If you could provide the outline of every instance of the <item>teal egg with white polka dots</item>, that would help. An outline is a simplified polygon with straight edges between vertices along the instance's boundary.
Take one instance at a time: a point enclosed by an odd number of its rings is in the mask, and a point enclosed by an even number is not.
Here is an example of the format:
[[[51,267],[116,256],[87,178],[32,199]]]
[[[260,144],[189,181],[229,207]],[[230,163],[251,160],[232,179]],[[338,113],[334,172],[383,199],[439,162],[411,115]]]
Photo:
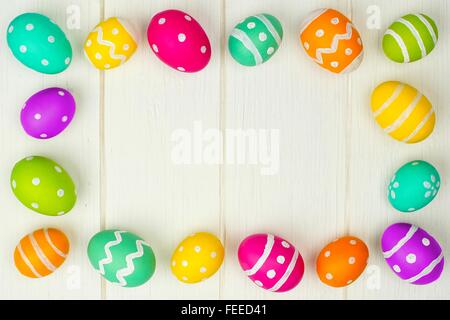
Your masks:
[[[235,26],[229,37],[228,45],[231,56],[240,64],[246,66],[255,66],[263,63],[269,60],[280,47],[283,36],[283,29],[281,24],[277,18],[269,14],[258,14],[247,18]]]
[[[25,13],[16,17],[9,25],[7,29],[7,42],[10,49],[14,56],[24,65],[38,72],[49,74],[56,74],[62,72],[70,65],[72,58],[72,48],[69,42],[61,28],[46,16],[36,13]]]
[[[10,182],[12,190],[17,199],[26,207],[36,212],[49,216],[58,216],[66,214],[74,207],[77,197],[75,185],[72,179],[62,166],[50,159],[40,156],[31,156],[23,159],[16,163],[11,173]]]
[[[440,188],[441,182],[440,176],[436,168],[426,161],[416,160],[407,163],[398,170],[392,178],[388,187],[388,200],[394,208],[402,212],[413,212],[425,207],[435,198]]]

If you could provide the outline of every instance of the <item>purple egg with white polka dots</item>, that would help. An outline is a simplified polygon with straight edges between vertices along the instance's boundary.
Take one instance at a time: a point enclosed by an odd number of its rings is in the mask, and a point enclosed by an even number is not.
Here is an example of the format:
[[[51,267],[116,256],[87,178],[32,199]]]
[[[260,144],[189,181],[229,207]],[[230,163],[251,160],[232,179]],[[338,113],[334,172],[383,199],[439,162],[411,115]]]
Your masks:
[[[49,139],[59,134],[69,125],[73,118],[76,107],[75,99],[70,92],[64,89],[56,87],[45,89],[36,93],[29,98],[24,105],[21,111],[21,124],[27,134],[38,139]]]
[[[397,223],[388,227],[384,232],[381,238],[381,245],[384,257],[387,263],[394,272],[402,279],[410,283],[418,285],[423,285],[431,283],[437,280],[440,276],[444,267],[444,258],[442,249],[438,242],[429,234],[424,230],[414,225],[407,223]]]

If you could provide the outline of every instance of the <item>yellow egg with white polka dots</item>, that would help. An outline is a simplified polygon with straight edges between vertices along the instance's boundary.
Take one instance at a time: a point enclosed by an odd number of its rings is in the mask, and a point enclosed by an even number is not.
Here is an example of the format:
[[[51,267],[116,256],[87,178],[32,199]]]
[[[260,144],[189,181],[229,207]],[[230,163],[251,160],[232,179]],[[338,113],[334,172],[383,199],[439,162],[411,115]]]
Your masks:
[[[218,271],[223,261],[224,255],[224,248],[220,240],[212,234],[204,232],[199,232],[193,234],[186,238],[178,245],[173,254],[171,262],[172,273],[181,281],[185,283],[197,283],[210,277]]]
[[[84,45],[84,51],[86,56],[93,65],[97,68],[103,70],[111,69],[119,66],[126,62],[134,53],[137,48],[137,43],[129,25],[122,19],[116,17],[112,17],[104,21],[100,22],[88,36]]]

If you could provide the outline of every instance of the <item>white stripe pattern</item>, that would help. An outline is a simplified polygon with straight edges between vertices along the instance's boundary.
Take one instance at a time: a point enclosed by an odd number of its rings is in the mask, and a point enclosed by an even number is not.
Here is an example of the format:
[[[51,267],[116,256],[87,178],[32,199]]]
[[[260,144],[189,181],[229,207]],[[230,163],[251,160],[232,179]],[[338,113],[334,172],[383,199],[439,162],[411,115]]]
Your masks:
[[[421,52],[421,56],[422,58],[426,56],[427,54],[425,46],[421,37],[417,29],[408,21],[403,18],[400,18],[398,21],[407,27],[413,35],[417,42],[420,48]]]
[[[245,273],[249,276],[253,275],[258,272],[267,259],[271,252],[274,244],[274,237],[272,234],[268,234],[266,244],[262,255],[251,269],[245,271]]]
[[[144,250],[143,245],[149,247],[149,246],[145,241],[141,240],[136,240],[136,243],[137,251],[133,253],[127,255],[125,259],[126,261],[126,267],[117,271],[116,273],[116,277],[119,282],[120,286],[126,286],[127,282],[124,278],[134,273],[135,267],[133,261],[135,259],[142,257],[144,254]]]
[[[31,234],[27,237],[29,237],[31,244],[40,261],[41,261],[48,270],[53,272],[57,269],[56,268],[47,257],[38,244],[33,234]]]
[[[268,289],[270,291],[276,291],[280,289],[286,282],[289,278],[292,273],[292,272],[295,267],[299,256],[299,252],[296,250],[294,250],[294,253],[292,258],[288,266],[288,267],[283,275],[278,281],[272,288]]]
[[[334,53],[338,50],[339,41],[343,40],[347,40],[351,39],[353,31],[352,30],[353,28],[351,23],[347,23],[346,26],[346,33],[344,34],[336,34],[334,37],[330,47],[328,48],[318,48],[316,51],[316,58],[314,59],[317,63],[322,64],[323,64],[323,59],[322,55],[325,54],[329,54]]]
[[[93,31],[98,33],[97,34],[97,42],[102,45],[108,46],[109,48],[109,54],[112,59],[120,60],[120,64],[122,64],[126,61],[127,57],[125,55],[117,54],[115,52],[115,45],[114,43],[107,40],[103,39],[103,32],[102,27],[98,27]]]
[[[324,13],[330,9],[319,9],[312,12],[305,18],[303,23],[301,27],[300,34],[302,34],[307,27],[319,17]]]
[[[281,41],[281,37],[273,25],[267,18],[267,17],[261,14],[262,15],[256,15],[255,18],[256,18],[262,22],[266,27],[270,33],[274,38],[276,41],[278,46],[280,45]]]
[[[373,116],[376,118],[377,117],[386,109],[399,97],[405,86],[401,83],[399,83],[391,96],[384,102],[380,108],[373,112]]]
[[[111,241],[110,241],[104,246],[104,250],[107,257],[99,261],[98,266],[98,272],[103,275],[105,275],[104,265],[106,265],[112,262],[113,261],[112,256],[112,254],[110,250],[113,246],[119,245],[122,241],[121,233],[126,233],[126,231],[115,231],[114,234],[116,238],[115,240]]]
[[[434,260],[418,274],[408,279],[405,280],[408,282],[413,283],[417,281],[431,273],[437,265],[441,262],[444,257],[442,251],[439,256]]]
[[[412,225],[405,236],[401,239],[399,241],[396,245],[389,250],[385,252],[383,252],[383,255],[385,259],[389,258],[393,255],[399,250],[403,247],[403,245],[411,239],[418,229],[418,227],[414,225]]]
[[[392,36],[399,46],[402,52],[402,53],[404,60],[403,62],[407,63],[410,62],[410,59],[408,51],[406,46],[401,37],[394,31],[390,29],[388,29],[385,34],[385,35],[389,35]]]
[[[411,134],[402,141],[404,142],[408,142],[414,138],[417,134],[425,125],[434,113],[433,108],[430,108],[430,109],[426,115],[422,120]]]
[[[419,19],[420,19],[422,23],[426,26],[433,40],[434,44],[436,44],[437,40],[437,36],[433,28],[427,19],[421,14],[417,14],[413,16],[415,16]]]
[[[29,260],[23,251],[23,250],[20,243],[19,244],[17,247],[17,248],[22,259],[31,271],[36,277],[40,278],[43,276],[36,271],[34,267]]]
[[[420,93],[417,93],[416,97],[414,99],[410,104],[391,125],[385,128],[384,130],[386,133],[390,133],[398,129],[407,120],[414,110],[422,98],[424,96]]]
[[[63,258],[66,258],[66,254],[65,254],[60,250],[54,244],[51,239],[48,233],[48,229],[44,229],[44,234],[47,241],[51,247],[57,254]]]
[[[235,28],[230,35],[240,41],[252,54],[254,58],[257,65],[262,63],[263,61],[262,57],[255,45],[247,35],[246,33],[239,29]]]

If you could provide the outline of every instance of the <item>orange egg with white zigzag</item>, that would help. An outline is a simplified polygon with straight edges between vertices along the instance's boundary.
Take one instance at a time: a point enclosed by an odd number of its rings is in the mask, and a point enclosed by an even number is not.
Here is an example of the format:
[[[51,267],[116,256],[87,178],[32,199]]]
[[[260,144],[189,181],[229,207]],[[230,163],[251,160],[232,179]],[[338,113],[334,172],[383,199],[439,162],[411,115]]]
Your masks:
[[[304,21],[301,28],[300,37],[301,43],[307,55],[320,66],[329,71],[337,74],[350,72],[358,68],[363,59],[363,44],[359,32],[353,24],[345,15],[333,9],[319,9],[311,13]]]
[[[62,265],[68,254],[70,245],[68,239],[64,233],[56,229],[50,228],[46,229],[39,229],[23,237],[15,248],[14,255],[14,259],[15,265],[19,272],[24,275],[31,278],[40,278],[49,275]]]

